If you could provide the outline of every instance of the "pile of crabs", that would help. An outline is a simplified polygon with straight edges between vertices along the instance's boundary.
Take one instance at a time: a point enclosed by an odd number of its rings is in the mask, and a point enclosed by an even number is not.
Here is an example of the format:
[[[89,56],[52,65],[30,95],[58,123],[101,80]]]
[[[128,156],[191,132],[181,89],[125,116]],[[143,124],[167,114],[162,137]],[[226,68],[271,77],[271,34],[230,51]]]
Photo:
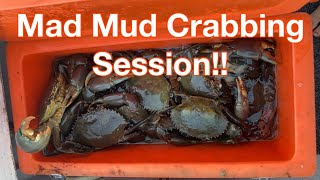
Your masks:
[[[212,51],[228,51],[228,76],[196,76],[191,73],[185,76],[171,75],[153,76],[149,75],[141,76],[117,76],[113,74],[104,77],[95,75],[92,71],[92,54],[76,54],[68,56],[54,62],[52,82],[39,112],[39,123],[36,129],[29,128],[30,122],[36,117],[30,116],[25,118],[15,136],[17,144],[23,151],[31,153],[42,151],[44,155],[50,155],[58,153],[85,153],[94,151],[118,144],[131,143],[167,143],[177,145],[188,145],[211,142],[229,144],[260,140],[268,140],[274,138],[276,134],[276,106],[275,69],[276,65],[275,56],[275,44],[272,40],[262,39],[241,39],[229,42],[208,44],[194,44],[177,48],[169,48],[173,53],[173,60],[182,57],[212,57]],[[147,59],[165,56],[165,49],[149,49],[133,51],[113,52],[113,58],[126,57],[130,59],[137,57],[143,57]]]

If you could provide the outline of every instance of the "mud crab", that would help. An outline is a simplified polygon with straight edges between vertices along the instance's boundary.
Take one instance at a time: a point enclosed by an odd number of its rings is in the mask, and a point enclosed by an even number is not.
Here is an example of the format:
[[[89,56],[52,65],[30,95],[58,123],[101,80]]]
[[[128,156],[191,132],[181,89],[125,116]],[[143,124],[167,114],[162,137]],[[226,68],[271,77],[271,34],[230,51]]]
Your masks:
[[[241,78],[239,77],[235,80],[237,87],[237,96],[234,107],[234,114],[222,104],[217,93],[212,96],[208,96],[203,91],[199,93],[196,88],[188,88],[188,86],[192,86],[192,83],[188,83],[182,84],[181,82],[183,78],[182,76],[180,82],[184,89],[190,89],[189,94],[198,96],[183,95],[185,99],[181,104],[171,110],[170,121],[172,125],[163,119],[149,127],[148,132],[152,132],[153,135],[172,144],[183,145],[201,143],[223,135],[225,139],[217,140],[229,143],[237,143],[240,136],[247,136],[248,132],[248,125],[244,123],[244,122],[248,116],[249,110],[247,91]],[[206,84],[207,92],[209,92],[209,87],[214,90],[216,87],[209,84],[210,80],[208,79]],[[182,133],[182,135],[176,132],[175,129]]]
[[[162,114],[169,112],[173,107],[169,107],[161,111],[154,112],[150,115],[141,104],[137,95],[130,93],[113,93],[115,94],[110,94],[96,100],[91,103],[90,106],[101,105],[107,108],[114,108],[119,107],[115,110],[124,117],[127,121],[129,120],[133,122],[133,127],[124,134],[133,132],[137,132],[136,129],[142,133],[151,137],[161,139],[173,144],[183,145],[188,144],[192,144],[196,143],[196,140],[192,140],[182,136],[177,133],[173,133],[170,131],[174,131],[174,127],[169,117]],[[124,142],[122,138],[122,142]]]
[[[105,76],[106,77],[92,75],[88,74],[86,82],[86,88],[93,93],[108,90],[117,85],[125,81],[125,89],[128,91],[138,95],[141,99],[143,107],[144,107],[148,110],[153,111],[160,111],[168,107],[169,107],[170,93],[169,95],[170,90],[170,86],[168,81],[166,80],[164,76],[160,76],[154,77],[150,75],[141,76],[135,76],[131,75],[127,76],[113,76],[115,75]]]
[[[207,140],[221,136],[230,126],[229,122],[241,128],[232,128],[238,131],[243,131],[245,136],[247,135],[248,127],[244,122],[246,119],[249,111],[248,106],[247,93],[241,78],[240,77],[235,81],[237,81],[238,95],[235,106],[235,115],[227,108],[217,99],[211,99],[203,97],[195,96],[187,96],[183,103],[172,109],[171,114],[171,119],[176,129],[177,129],[183,134],[192,137],[204,140]]]
[[[85,153],[104,148],[121,142],[136,141],[135,138],[140,140],[145,136],[138,132],[132,132],[132,128],[137,129],[136,124],[140,125],[139,122],[150,118],[148,113],[141,107],[137,96],[131,93],[116,93],[110,94],[96,100],[89,105],[83,105],[87,103],[80,101],[67,110],[64,117],[66,117],[63,121],[61,129],[63,129],[64,141],[55,145],[55,149],[57,152],[70,153]],[[79,113],[74,116],[72,115],[76,109],[87,109],[84,114]],[[133,126],[130,127],[130,120],[134,122]]]
[[[16,133],[15,138],[17,143],[20,148],[26,152],[31,152],[29,153],[37,152],[44,149],[47,145],[50,139],[52,133],[55,134],[59,134],[60,130],[59,126],[63,115],[65,110],[77,97],[79,95],[84,84],[85,75],[87,72],[87,56],[82,54],[78,55],[69,56],[64,60],[59,61],[55,66],[54,71],[54,78],[51,85],[49,92],[41,108],[39,116],[39,124],[37,128],[33,130],[34,129],[29,128],[30,122],[36,117],[30,116],[23,120],[19,129]],[[58,141],[58,139],[54,139],[54,141]]]
[[[158,111],[156,118],[152,118],[149,122],[140,126],[140,129],[150,137],[158,138],[174,145],[186,145],[202,143],[208,141],[212,141],[214,137],[216,141],[226,143],[236,143],[242,140],[243,135],[242,131],[247,129],[246,125],[221,104],[216,104],[215,100],[202,97],[184,95],[186,99],[181,105],[171,107],[167,109],[171,114],[170,118],[165,115],[161,116]],[[246,99],[244,85],[240,77],[239,82],[239,91],[243,93],[239,97],[238,104],[240,107],[237,106],[236,111],[242,111],[243,105],[246,106]],[[240,104],[241,102],[245,104]]]

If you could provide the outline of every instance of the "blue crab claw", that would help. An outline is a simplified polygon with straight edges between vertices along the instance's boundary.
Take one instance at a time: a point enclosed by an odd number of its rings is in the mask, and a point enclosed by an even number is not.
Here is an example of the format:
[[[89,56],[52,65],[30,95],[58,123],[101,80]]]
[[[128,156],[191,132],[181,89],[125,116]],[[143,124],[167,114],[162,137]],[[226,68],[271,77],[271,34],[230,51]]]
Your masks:
[[[23,120],[19,129],[16,133],[15,138],[17,145],[24,151],[29,153],[33,153],[38,152],[45,148],[49,142],[51,135],[51,129],[50,127],[45,125],[41,125],[35,130],[30,129],[29,127],[30,123],[36,117],[30,116]]]

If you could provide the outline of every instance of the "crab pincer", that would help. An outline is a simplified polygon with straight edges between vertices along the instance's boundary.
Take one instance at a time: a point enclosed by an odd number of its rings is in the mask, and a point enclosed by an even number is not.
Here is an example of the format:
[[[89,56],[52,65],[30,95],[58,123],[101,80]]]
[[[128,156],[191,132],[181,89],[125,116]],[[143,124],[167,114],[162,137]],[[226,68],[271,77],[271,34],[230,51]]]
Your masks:
[[[29,127],[30,123],[36,117],[32,116],[29,116],[22,121],[20,128],[16,133],[15,138],[18,145],[23,151],[30,153],[34,153],[39,151],[45,148],[47,145],[50,139],[52,130],[50,126],[47,126],[47,124],[43,124],[38,127],[38,128],[34,130]]]
[[[69,87],[68,87],[65,99],[67,100],[67,107],[76,99],[81,92],[84,86],[87,74],[89,70],[88,69],[87,60],[88,56],[83,54],[78,54],[76,55],[70,56],[67,62],[67,69],[69,76]]]
[[[248,118],[249,114],[249,107],[248,96],[246,88],[242,79],[238,75],[238,79],[236,79],[237,89],[237,97],[236,99],[234,108],[235,114],[240,120],[244,121]]]
[[[85,81],[85,88],[86,88],[92,92],[94,93],[111,89],[111,88],[120,83],[125,81],[134,76],[133,74],[129,74],[126,76],[117,76],[114,74],[113,74],[106,76],[98,76],[92,71],[86,76]]]
[[[276,59],[274,55],[275,45],[270,42],[262,40],[254,41],[253,41],[249,39],[243,39],[239,40],[236,40],[232,42],[228,43],[229,47],[232,49],[230,54],[229,55],[229,59],[236,57],[246,58],[256,60],[262,60],[269,63],[273,64],[277,64]]]

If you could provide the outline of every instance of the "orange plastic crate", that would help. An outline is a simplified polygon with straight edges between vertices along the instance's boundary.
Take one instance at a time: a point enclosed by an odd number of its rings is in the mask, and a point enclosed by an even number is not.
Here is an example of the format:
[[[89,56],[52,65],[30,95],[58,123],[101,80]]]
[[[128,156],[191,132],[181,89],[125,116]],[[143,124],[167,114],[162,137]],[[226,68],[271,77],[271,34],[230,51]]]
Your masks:
[[[69,176],[108,176],[131,177],[225,177],[285,177],[310,176],[315,172],[316,164],[316,153],[314,91],[313,56],[311,19],[308,15],[301,13],[296,13],[281,15],[295,10],[302,6],[307,1],[298,0],[294,3],[290,1],[255,1],[249,2],[245,0],[235,1],[227,0],[222,3],[212,1],[186,2],[178,0],[175,4],[169,4],[169,1],[143,1],[145,6],[141,5],[139,0],[105,2],[98,0],[96,5],[89,1],[32,8],[33,13],[48,10],[47,16],[54,17],[52,7],[60,7],[62,12],[78,7],[89,10],[84,17],[89,18],[92,12],[99,13],[118,13],[130,19],[137,19],[148,18],[150,13],[163,12],[158,17],[157,38],[145,38],[141,37],[133,38],[112,37],[98,38],[85,37],[91,33],[89,25],[84,27],[82,31],[84,37],[73,39],[62,38],[17,42],[13,40],[21,40],[16,37],[14,23],[8,24],[12,31],[0,28],[0,32],[5,32],[4,38],[10,40],[7,47],[7,61],[15,131],[19,127],[22,119],[29,115],[36,115],[39,109],[39,105],[50,79],[52,62],[56,57],[74,53],[85,52],[107,51],[177,46],[190,43],[209,42],[219,41],[219,39],[205,38],[201,36],[194,37],[174,38],[168,34],[163,23],[169,15],[179,12],[184,13],[190,18],[213,19],[221,15],[216,13],[228,13],[229,18],[237,17],[240,11],[253,17],[260,13],[272,15],[271,19],[282,19],[285,23],[292,19],[304,19],[304,38],[300,43],[294,44],[288,42],[286,38],[275,37],[278,45],[277,50],[280,62],[277,66],[278,119],[279,121],[277,138],[271,141],[251,142],[247,144],[233,145],[226,145],[206,144],[181,147],[170,145],[127,145],[119,147],[113,147],[86,155],[77,155],[63,154],[51,157],[44,157],[40,154],[28,154],[18,149],[19,166],[24,173],[33,174],[61,174]],[[0,11],[0,14],[23,12],[22,10]],[[143,6],[148,7],[145,12],[141,12]],[[75,17],[69,13],[64,17]],[[101,7],[111,7],[108,9],[101,9]],[[121,10],[121,6],[129,11]],[[71,13],[77,13],[77,8]]]

